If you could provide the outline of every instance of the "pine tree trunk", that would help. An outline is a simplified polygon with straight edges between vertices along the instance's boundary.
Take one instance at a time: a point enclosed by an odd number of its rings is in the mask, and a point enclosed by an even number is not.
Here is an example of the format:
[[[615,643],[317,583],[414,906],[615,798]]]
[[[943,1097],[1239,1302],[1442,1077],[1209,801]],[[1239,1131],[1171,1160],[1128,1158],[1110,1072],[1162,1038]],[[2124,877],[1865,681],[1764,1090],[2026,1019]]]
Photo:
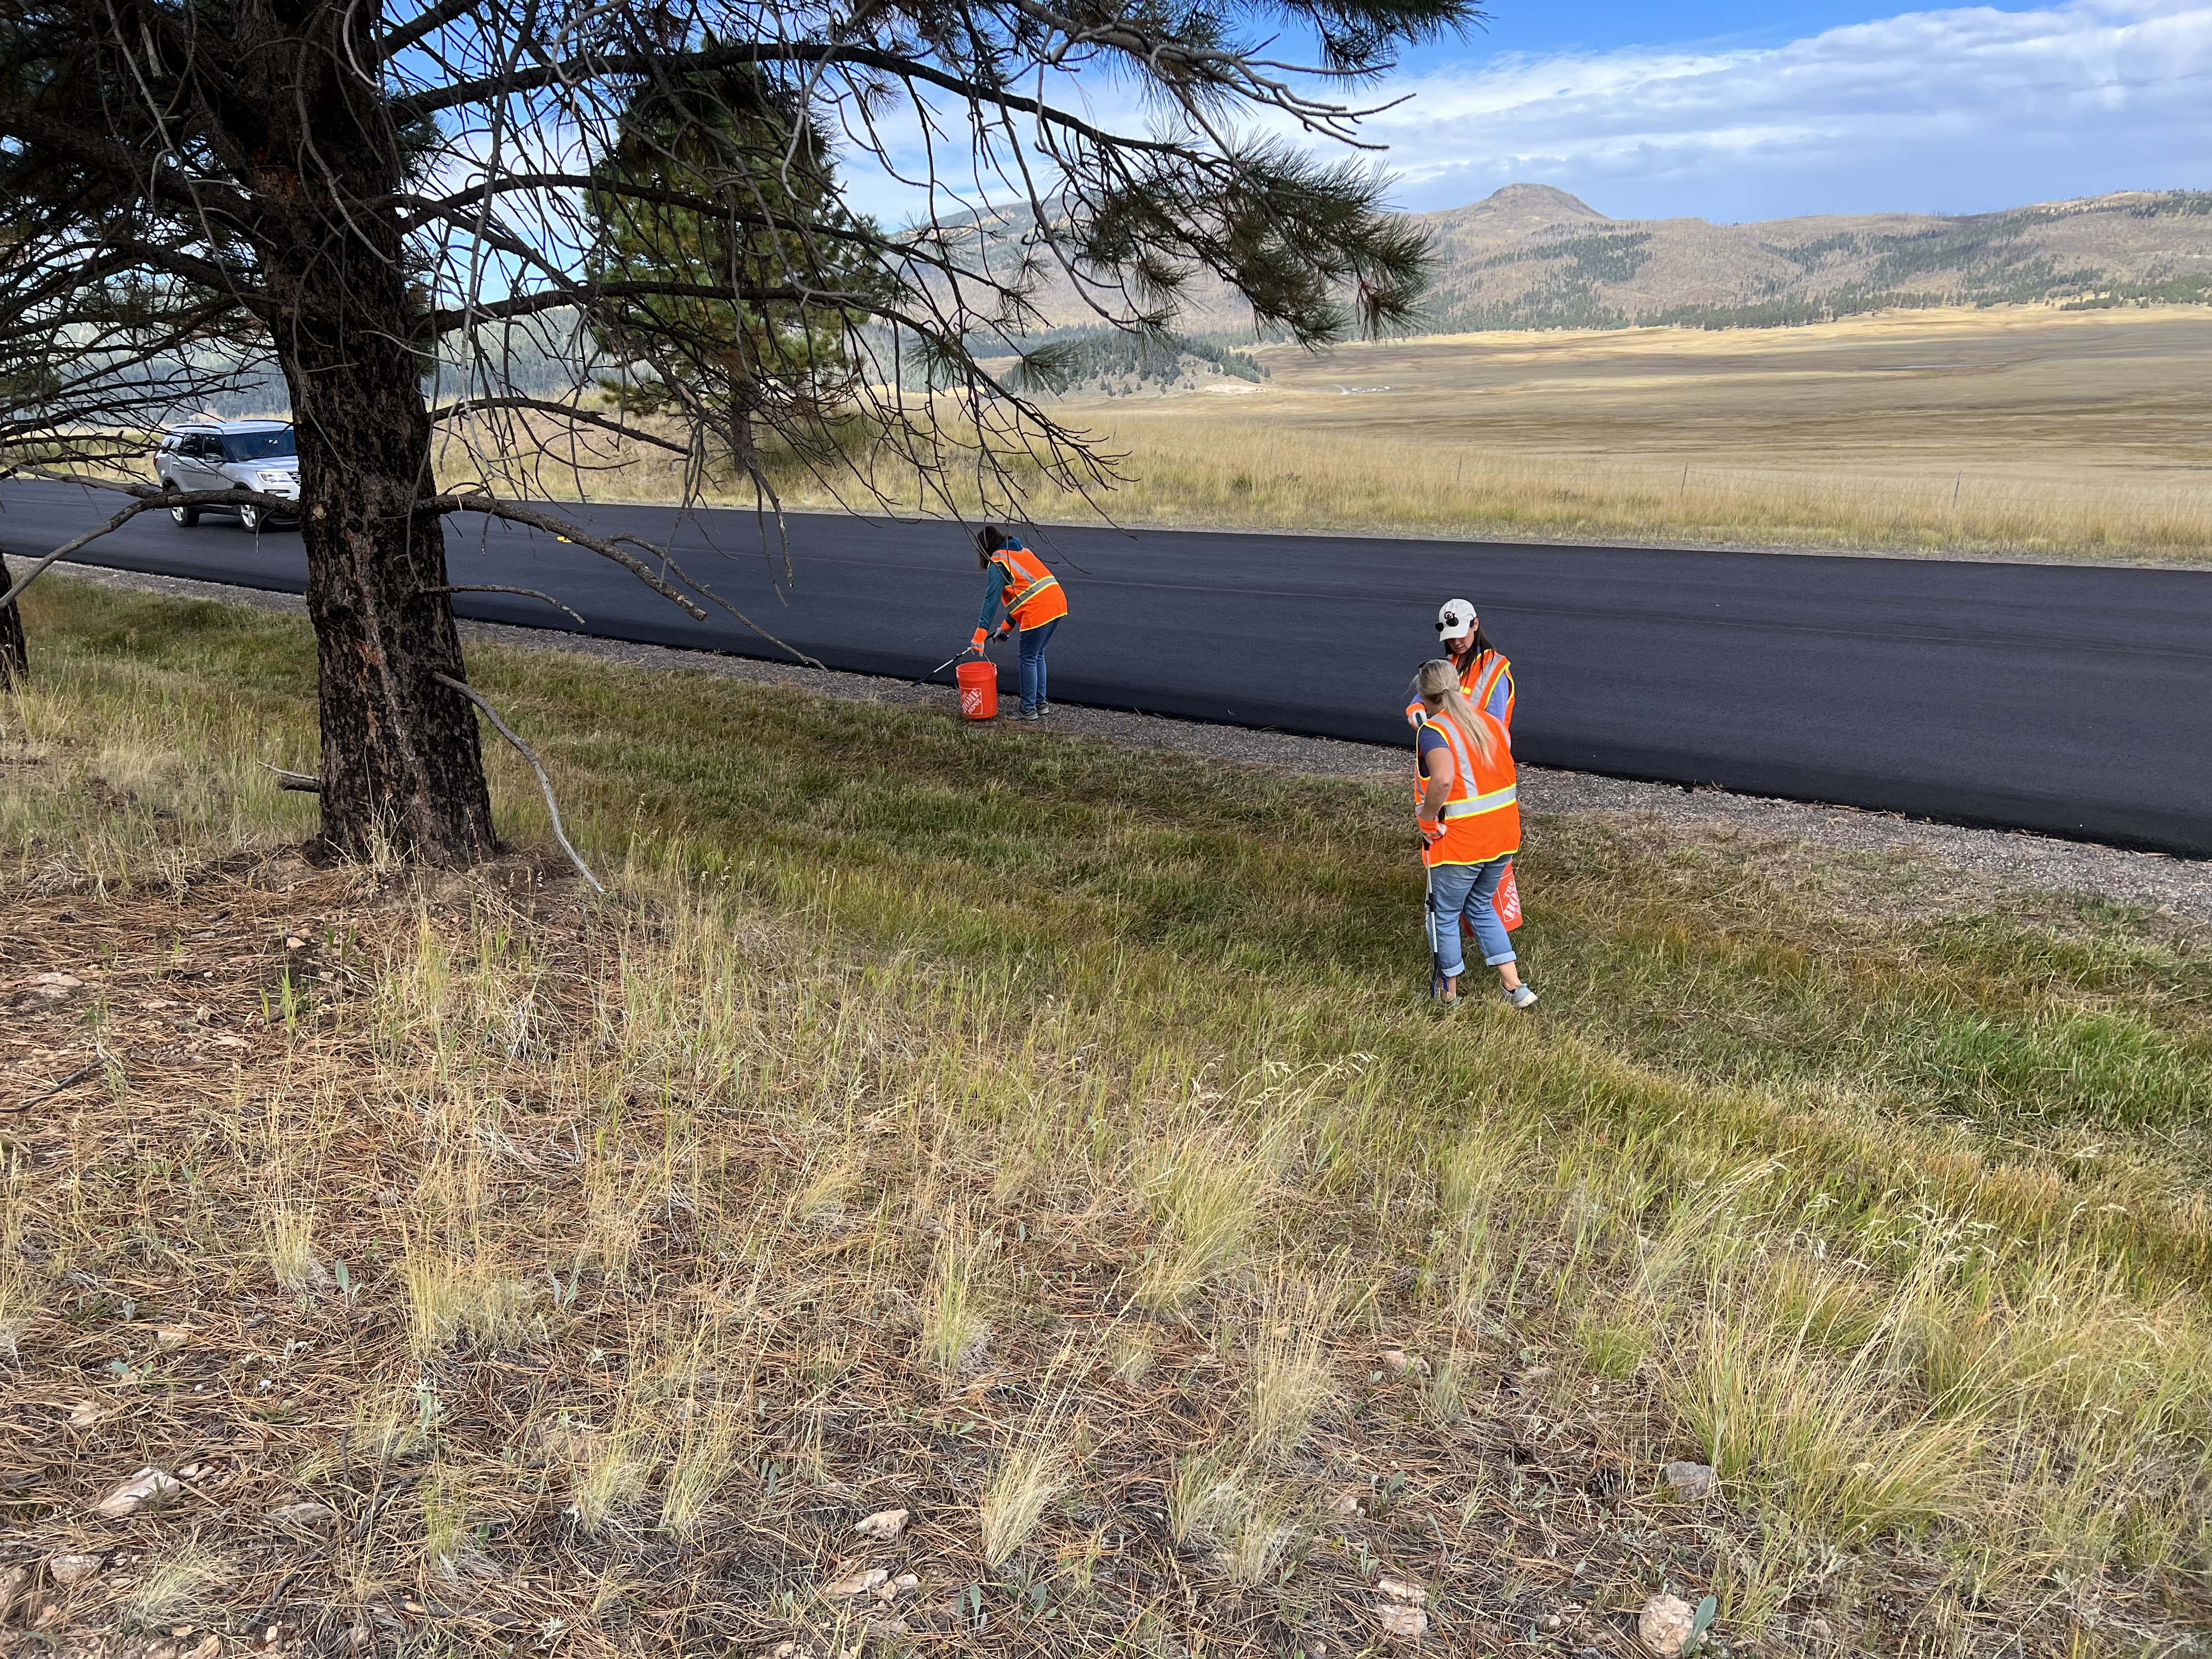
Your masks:
[[[28,677],[27,646],[21,617],[20,603],[0,611],[0,689],[21,684]],[[0,593],[3,593],[13,585],[4,551],[0,550]]]
[[[442,521],[416,505],[434,490],[429,422],[409,313],[405,255],[386,200],[402,183],[398,137],[374,92],[344,61],[374,61],[364,40],[340,42],[362,10],[326,4],[312,11],[306,50],[292,60],[307,86],[278,105],[306,125],[274,143],[255,193],[265,207],[258,240],[277,355],[289,387],[299,449],[308,608],[319,644],[322,840],[335,851],[360,857],[386,848],[422,861],[462,866],[489,857],[496,846],[475,712],[434,675],[467,679],[448,596],[424,592],[447,581]]]

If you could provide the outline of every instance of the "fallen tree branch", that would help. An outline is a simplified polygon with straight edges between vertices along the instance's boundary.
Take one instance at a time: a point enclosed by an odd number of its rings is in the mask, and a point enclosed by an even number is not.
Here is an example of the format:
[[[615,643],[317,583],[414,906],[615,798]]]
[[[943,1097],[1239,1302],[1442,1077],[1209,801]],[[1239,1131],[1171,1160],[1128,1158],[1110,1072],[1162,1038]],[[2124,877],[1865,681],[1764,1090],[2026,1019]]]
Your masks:
[[[586,620],[574,610],[544,592],[521,587],[501,585],[447,585],[418,589],[418,593],[424,596],[477,592],[507,593],[535,598],[562,610],[574,619],[580,627],[588,627]]]
[[[0,1108],[0,1112],[13,1113],[25,1111],[104,1072],[110,1071],[118,1075],[122,1073],[121,1064],[102,1047],[95,1045],[95,1060],[14,1108]]]
[[[263,761],[261,765],[278,776],[280,789],[304,793],[320,793],[322,787],[321,780],[315,776],[296,773]]]
[[[537,775],[546,800],[555,837],[575,868],[595,892],[605,893],[605,888],[579,855],[565,835],[554,793],[546,771],[530,746],[514,732],[482,696],[466,684],[441,673],[434,673],[431,678],[461,695],[484,714],[498,732],[523,756]]]
[[[106,1068],[106,1060],[103,1058],[94,1060],[19,1105],[2,1109],[12,1112],[25,1111],[100,1073]]]

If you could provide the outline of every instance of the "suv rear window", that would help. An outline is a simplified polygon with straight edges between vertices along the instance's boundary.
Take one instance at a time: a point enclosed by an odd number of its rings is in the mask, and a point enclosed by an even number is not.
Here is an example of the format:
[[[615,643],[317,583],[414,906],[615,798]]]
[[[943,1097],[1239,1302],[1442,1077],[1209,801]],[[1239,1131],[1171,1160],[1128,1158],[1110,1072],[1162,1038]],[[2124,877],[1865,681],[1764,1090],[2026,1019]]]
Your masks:
[[[290,428],[264,432],[224,434],[221,441],[225,459],[233,464],[295,455],[295,434]]]

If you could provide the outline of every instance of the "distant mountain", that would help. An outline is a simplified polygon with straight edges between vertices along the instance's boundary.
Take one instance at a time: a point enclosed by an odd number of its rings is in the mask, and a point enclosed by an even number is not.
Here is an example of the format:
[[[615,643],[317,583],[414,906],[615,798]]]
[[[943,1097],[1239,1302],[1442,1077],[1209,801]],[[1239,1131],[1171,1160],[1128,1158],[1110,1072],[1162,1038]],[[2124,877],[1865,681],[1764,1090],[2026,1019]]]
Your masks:
[[[2212,302],[2212,191],[2129,192],[1966,216],[1899,214],[1812,216],[1730,226],[1695,219],[1611,220],[1567,192],[1540,185],[1512,185],[1468,207],[1415,216],[1431,232],[1441,264],[1431,304],[1434,327],[1448,331],[1680,324],[1711,326],[1790,324],[1893,307],[2054,301],[2087,307],[2138,302]]]
[[[1553,186],[1516,183],[1468,207],[1411,216],[1431,234],[1439,264],[1421,329],[1432,331],[1678,325],[1713,327],[1792,325],[1891,307],[2051,302],[2087,309],[2134,303],[2212,303],[2212,191],[2129,192],[1966,216],[1905,214],[1819,216],[1729,226],[1698,219],[1615,220]],[[1249,312],[1221,283],[1195,279],[1182,297],[1181,333],[1224,343],[1253,337]],[[1010,271],[1025,257],[1015,217],[1007,215],[983,226],[965,256]],[[1054,276],[1034,296],[1047,326],[1059,331],[1097,323],[1063,276]]]

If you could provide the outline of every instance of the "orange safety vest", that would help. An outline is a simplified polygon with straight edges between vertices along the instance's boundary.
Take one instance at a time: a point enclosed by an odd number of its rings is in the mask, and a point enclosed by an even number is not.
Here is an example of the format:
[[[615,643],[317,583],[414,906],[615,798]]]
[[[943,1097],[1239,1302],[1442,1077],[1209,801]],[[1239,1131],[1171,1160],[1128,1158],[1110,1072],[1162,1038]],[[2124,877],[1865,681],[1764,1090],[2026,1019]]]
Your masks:
[[[1501,679],[1505,686],[1504,710],[1498,718],[1510,732],[1516,695],[1516,687],[1508,659],[1494,649],[1476,655],[1461,672],[1461,690],[1477,710],[1485,710]],[[1407,713],[1418,725],[1425,718],[1425,707],[1418,698],[1407,705]]]
[[[1068,609],[1063,590],[1054,576],[1035,553],[1019,546],[998,550],[990,554],[990,562],[1000,566],[1004,584],[1002,597],[1006,610],[1018,629],[1036,628],[1066,616]]]
[[[1445,830],[1442,837],[1424,849],[1425,866],[1486,863],[1518,852],[1521,836],[1517,797],[1517,775],[1503,723],[1477,709],[1475,718],[1487,726],[1492,753],[1488,760],[1449,715],[1440,711],[1428,716],[1427,724],[1444,737],[1455,761],[1455,775],[1438,816]],[[1426,792],[1416,744],[1416,803]]]
[[[1516,690],[1510,671],[1510,662],[1502,653],[1492,650],[1475,658],[1462,674],[1462,692],[1474,708],[1485,711],[1501,678],[1506,686],[1504,714],[1496,717],[1510,732]]]

